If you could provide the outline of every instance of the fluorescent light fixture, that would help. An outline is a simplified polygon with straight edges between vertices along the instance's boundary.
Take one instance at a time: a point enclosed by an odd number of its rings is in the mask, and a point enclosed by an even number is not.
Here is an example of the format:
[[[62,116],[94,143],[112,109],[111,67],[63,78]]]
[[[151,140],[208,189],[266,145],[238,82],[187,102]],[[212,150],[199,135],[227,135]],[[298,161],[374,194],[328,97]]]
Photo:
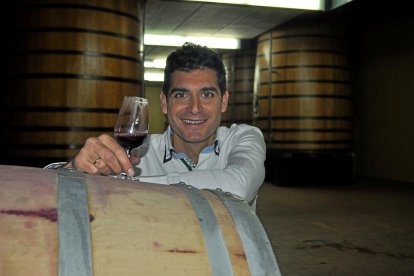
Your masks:
[[[144,80],[146,81],[159,82],[163,82],[164,80],[164,73],[160,72],[145,72],[144,75]]]
[[[259,6],[271,7],[288,8],[296,9],[313,10],[324,10],[325,0],[184,0],[186,1],[203,2],[207,2],[227,4],[235,4],[242,5]]]
[[[338,7],[343,5],[352,1],[353,0],[331,0],[331,4],[330,9],[333,9],[338,8]]]
[[[206,37],[190,36],[182,36],[162,35],[148,34],[144,34],[144,44],[147,45],[170,46],[177,46],[177,47],[181,46],[186,42],[190,42],[212,48],[221,49],[240,49],[240,40],[235,38]]]
[[[144,61],[144,67],[147,68],[155,68],[164,69],[166,65],[166,59],[153,59],[155,60],[150,60]]]

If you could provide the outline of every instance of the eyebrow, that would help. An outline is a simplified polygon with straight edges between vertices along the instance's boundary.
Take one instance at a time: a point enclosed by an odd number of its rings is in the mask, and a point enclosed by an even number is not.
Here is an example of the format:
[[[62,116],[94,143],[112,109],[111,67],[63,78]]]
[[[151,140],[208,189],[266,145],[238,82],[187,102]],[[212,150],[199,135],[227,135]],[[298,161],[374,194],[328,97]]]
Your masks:
[[[185,88],[181,88],[177,87],[178,88],[173,88],[169,91],[168,95],[172,94],[176,92],[189,92],[189,90]]]
[[[172,88],[168,94],[168,95],[172,94],[176,92],[189,92],[190,90],[186,88],[185,88],[175,87],[177,88]],[[201,92],[212,91],[218,93],[218,89],[212,86],[210,87],[203,87],[201,90]]]
[[[204,87],[200,90],[203,92],[209,91],[213,91],[217,93],[218,93],[218,92],[217,88],[213,87]]]

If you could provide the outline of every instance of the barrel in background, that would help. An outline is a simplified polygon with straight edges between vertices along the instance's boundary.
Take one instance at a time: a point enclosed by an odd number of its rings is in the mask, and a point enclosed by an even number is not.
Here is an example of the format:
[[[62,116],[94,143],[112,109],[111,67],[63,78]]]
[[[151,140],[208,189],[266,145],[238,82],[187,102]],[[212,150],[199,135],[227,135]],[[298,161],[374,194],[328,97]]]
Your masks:
[[[9,118],[6,123],[6,132],[2,139],[2,148],[6,150],[5,163],[32,165],[43,165],[56,160],[63,161],[74,156],[87,137],[98,135],[105,132],[112,133],[117,113],[125,95],[141,95],[142,87],[142,26],[143,2],[133,0],[117,1],[113,0],[99,1],[85,1],[67,0],[65,1],[19,1],[12,9],[13,16],[9,33],[9,68],[8,89],[3,96],[6,102],[6,111]]]
[[[256,55],[256,50],[236,50],[222,53],[222,59],[226,69],[227,81],[226,85],[230,95],[228,106],[228,110],[222,115],[222,125],[230,126],[233,123],[241,124],[239,123],[252,124],[253,99],[254,75]]]
[[[262,35],[258,39],[257,62],[256,60],[255,113],[254,124],[263,131],[274,166],[279,166],[278,172],[274,173],[275,182],[290,182],[285,179],[290,178],[297,182],[308,180],[307,176],[314,175],[315,181],[329,173],[329,166],[337,167],[339,171],[346,167],[346,174],[352,174],[353,142],[352,71],[347,45],[348,45],[345,29],[331,21],[306,20],[296,20]]]

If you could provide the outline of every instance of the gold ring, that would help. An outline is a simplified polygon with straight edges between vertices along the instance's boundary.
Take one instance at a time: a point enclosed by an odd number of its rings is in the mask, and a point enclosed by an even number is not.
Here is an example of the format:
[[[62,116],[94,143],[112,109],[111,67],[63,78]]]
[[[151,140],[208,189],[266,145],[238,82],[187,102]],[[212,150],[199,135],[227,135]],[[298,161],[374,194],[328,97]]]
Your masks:
[[[93,162],[93,166],[94,164],[95,166],[101,161],[101,157],[99,157]]]

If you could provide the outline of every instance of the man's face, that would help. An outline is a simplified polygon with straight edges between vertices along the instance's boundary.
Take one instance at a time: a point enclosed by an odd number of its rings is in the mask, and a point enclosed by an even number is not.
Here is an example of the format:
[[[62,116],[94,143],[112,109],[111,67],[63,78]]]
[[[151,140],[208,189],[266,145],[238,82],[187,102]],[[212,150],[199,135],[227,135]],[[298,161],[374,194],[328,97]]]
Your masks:
[[[228,100],[228,93],[226,90],[221,97],[215,70],[208,69],[201,69],[188,72],[176,71],[171,74],[171,80],[170,91],[168,91],[168,100],[162,92],[161,95],[161,104],[162,112],[166,114],[170,125],[178,141],[174,138],[174,142],[185,143],[205,143],[206,146],[214,143],[215,133],[220,124],[221,118],[221,113],[226,111]]]

